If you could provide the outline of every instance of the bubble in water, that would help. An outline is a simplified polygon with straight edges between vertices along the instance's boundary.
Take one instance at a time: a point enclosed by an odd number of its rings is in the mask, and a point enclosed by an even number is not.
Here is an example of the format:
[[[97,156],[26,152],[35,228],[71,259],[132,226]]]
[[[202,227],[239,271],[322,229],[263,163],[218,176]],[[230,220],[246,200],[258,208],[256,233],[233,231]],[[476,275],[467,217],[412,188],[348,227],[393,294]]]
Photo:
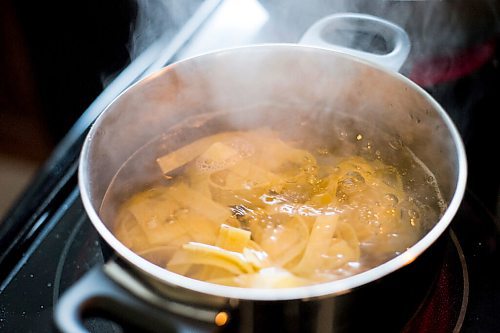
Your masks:
[[[317,151],[318,155],[325,156],[329,154],[329,152],[327,148],[325,147],[318,147],[316,150],[316,153]]]
[[[258,183],[254,181],[245,181],[242,185],[244,189],[251,190],[256,186],[258,185]]]
[[[317,166],[315,165],[308,165],[304,167],[303,170],[306,173],[315,173],[317,170]]]
[[[389,204],[391,206],[396,206],[399,201],[398,197],[395,195],[391,193],[388,193],[384,195],[385,202]]]
[[[437,184],[436,183],[436,182],[435,178],[431,175],[427,175],[425,178],[425,180],[428,184],[433,185]]]
[[[288,200],[293,203],[300,203],[305,201],[308,200],[308,195],[301,190],[301,186],[300,185],[295,189],[288,189],[284,191],[283,196]]]
[[[282,205],[279,210],[284,213],[290,214],[294,214],[294,206],[292,205]]]
[[[282,200],[276,196],[274,195],[265,194],[260,197],[260,199],[265,203],[271,205],[278,204],[282,202]]]
[[[156,219],[152,219],[148,220],[146,224],[148,228],[153,229],[157,227],[158,225],[158,221],[157,223]]]
[[[196,166],[200,171],[205,172],[212,172],[223,169],[226,164],[226,163],[218,161],[216,161],[208,159],[198,159],[196,162]]]
[[[242,158],[246,158],[252,156],[255,152],[255,148],[253,144],[246,140],[239,138],[234,138],[229,144],[229,146],[237,151],[239,156]]]
[[[358,141],[359,141],[363,139],[363,135],[361,134],[357,134],[356,139]]]
[[[371,220],[367,223],[373,227],[378,228],[382,227],[381,226],[381,224],[379,220]]]
[[[190,209],[186,207],[183,207],[175,211],[175,215],[186,214],[188,214],[190,211]]]
[[[365,183],[365,179],[364,178],[359,172],[353,171],[352,172],[348,172],[346,175],[347,177],[340,181],[342,186],[343,186],[347,189],[351,189],[355,190],[356,189],[360,186]]]
[[[310,157],[312,156],[307,155],[303,157],[304,162],[307,164],[313,164],[315,161]]]
[[[239,141],[220,143],[216,143],[209,148],[208,149],[205,154],[197,158],[194,165],[202,172],[212,172],[224,169],[235,164],[239,160],[253,154],[253,146],[249,143],[241,140]]]
[[[391,216],[395,217],[396,215],[396,209],[392,208],[388,210],[385,212]]]
[[[381,176],[382,180],[385,184],[394,188],[397,188],[399,180],[398,173],[398,171],[393,167],[387,167],[379,171]]]
[[[416,225],[419,218],[420,217],[418,212],[417,211],[413,209],[409,209],[407,213],[408,213],[409,219],[411,225],[414,226]]]
[[[395,150],[400,150],[403,146],[402,140],[398,138],[395,138],[391,140],[390,139],[389,143],[388,143],[391,148]]]
[[[338,181],[338,185],[336,195],[338,199],[342,201],[347,199],[348,195],[360,191],[362,186],[366,183],[364,177],[360,173],[355,171],[351,171],[346,174],[342,179]]]

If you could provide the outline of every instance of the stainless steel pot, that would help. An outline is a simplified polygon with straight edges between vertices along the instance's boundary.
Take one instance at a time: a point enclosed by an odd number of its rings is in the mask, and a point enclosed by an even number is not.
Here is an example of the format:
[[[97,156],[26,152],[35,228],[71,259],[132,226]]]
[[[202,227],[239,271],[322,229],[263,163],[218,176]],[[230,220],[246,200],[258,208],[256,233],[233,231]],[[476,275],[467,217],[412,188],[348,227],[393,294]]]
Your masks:
[[[92,128],[82,150],[79,173],[81,196],[89,218],[104,241],[118,257],[95,269],[64,295],[57,306],[56,322],[61,330],[69,332],[85,331],[80,319],[88,312],[102,311],[125,322],[151,329],[177,329],[179,320],[194,329],[207,330],[269,331],[276,330],[299,331],[350,331],[367,327],[389,330],[399,330],[432,283],[446,239],[446,231],[461,202],[466,182],[466,158],[460,136],[447,114],[424,90],[394,71],[402,64],[408,52],[409,44],[403,31],[390,23],[370,16],[346,14],[325,19],[314,26],[304,36],[303,43],[324,43],[318,47],[290,44],[259,45],[218,51],[175,63],[137,83],[122,94],[102,113]],[[203,129],[213,113],[223,110],[223,123],[232,128],[250,123],[263,124],[283,121],[288,118],[307,117],[316,121],[320,130],[338,130],[338,126],[352,135],[360,133],[375,140],[380,137],[390,138],[384,155],[389,158],[404,146],[415,155],[435,176],[447,207],[440,218],[417,243],[400,255],[368,271],[333,282],[287,289],[247,289],[222,286],[191,279],[170,272],[149,262],[127,248],[112,233],[112,222],[99,216],[99,210],[109,185],[119,169],[134,153],[169,129],[182,127],[195,134]],[[363,61],[364,52],[349,56],[347,48],[327,44],[327,35],[343,29],[349,31],[355,26],[365,32],[373,31],[386,37],[392,51]],[[391,141],[396,138],[398,147]]]

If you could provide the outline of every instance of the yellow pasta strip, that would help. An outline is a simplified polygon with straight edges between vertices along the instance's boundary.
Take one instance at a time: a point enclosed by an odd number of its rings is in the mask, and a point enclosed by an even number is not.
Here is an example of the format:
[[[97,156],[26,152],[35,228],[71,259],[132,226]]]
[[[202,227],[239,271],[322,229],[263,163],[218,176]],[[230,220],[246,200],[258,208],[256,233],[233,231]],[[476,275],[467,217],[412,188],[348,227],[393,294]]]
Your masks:
[[[216,246],[226,250],[242,253],[244,248],[250,241],[251,233],[242,229],[230,226],[225,224],[221,224],[217,236],[215,243],[215,247]],[[217,276],[224,275],[220,270],[215,267],[211,266],[205,266],[198,275],[201,279],[208,280]]]
[[[199,172],[208,173],[214,172],[220,170],[225,169],[233,165],[242,158],[241,154],[235,149],[224,143],[219,142],[215,142],[205,151],[196,159],[196,166]]]
[[[183,271],[187,270],[181,266],[198,265],[206,265],[218,267],[226,270],[234,274],[252,273],[256,271],[252,264],[247,262],[243,254],[226,250],[213,246],[201,243],[189,242],[183,246],[181,250],[176,253],[167,265],[167,269],[176,272],[178,267]]]
[[[188,207],[198,213],[199,215],[204,216],[215,224],[218,228],[220,224],[225,222],[232,214],[229,208],[227,208],[221,205],[207,197],[191,189],[185,183],[181,183],[171,187],[172,194],[172,198],[176,201],[183,207]]]
[[[251,223],[251,229],[254,235],[255,239],[266,253],[271,257],[274,263],[280,266],[284,266],[301,254],[306,246],[309,233],[306,225],[301,216],[288,216],[284,214],[275,214],[269,216],[274,222],[274,226],[263,224],[259,222]]]
[[[357,250],[349,246],[349,244],[344,240],[339,238],[335,238],[331,240],[331,244],[326,254],[322,259],[323,263],[321,268],[325,270],[330,270],[339,268],[351,261],[355,261],[359,260],[359,249],[357,254]]]
[[[136,251],[140,256],[159,266],[164,267],[168,261],[172,256],[174,252],[178,250],[178,247],[171,245],[165,246],[152,247],[142,251]]]
[[[218,202],[224,205],[236,205],[244,203],[250,203],[254,205],[262,205],[260,197],[269,191],[273,184],[281,181],[279,177],[261,168],[257,165],[248,160],[241,160],[232,167],[212,174],[209,178],[209,188],[213,199]]]
[[[183,236],[187,233],[187,229],[173,217],[175,211],[181,207],[175,201],[171,200],[169,194],[171,188],[156,188],[140,193],[129,200],[125,206],[135,218],[150,243],[154,245],[165,245]]]
[[[146,224],[153,220],[164,221],[168,220],[174,211],[180,207],[175,201],[170,200],[170,188],[158,186],[136,194],[129,199],[124,206],[130,211],[142,227],[147,227]]]
[[[339,238],[344,240],[352,250],[354,254],[355,260],[358,260],[360,255],[360,244],[356,234],[356,232],[352,226],[348,223],[342,223],[337,227],[336,234]]]
[[[246,261],[252,265],[255,269],[255,270],[259,270],[263,268],[271,266],[270,265],[270,261],[268,260],[268,256],[266,252],[265,251],[249,248],[244,248],[243,251],[243,255]]]
[[[126,209],[121,209],[121,210],[117,218],[116,226],[114,230],[115,235],[123,244],[129,248],[134,251],[140,251],[145,249],[151,247],[147,236],[137,222],[133,215]]]
[[[217,277],[214,278],[210,277],[202,279],[204,280],[211,283],[217,284],[234,287],[245,287],[240,283],[238,278],[242,276],[242,275],[237,276],[235,275],[229,275],[231,276]]]
[[[242,229],[223,224],[220,227],[216,243],[216,246],[226,250],[241,253],[247,262],[249,263],[257,270],[270,265],[267,254],[262,250],[258,244],[250,240],[251,234],[250,232]],[[207,280],[223,275],[217,267],[205,266],[198,275],[203,279]]]
[[[209,280],[209,282],[232,286],[251,288],[291,288],[306,285],[311,283],[307,279],[301,278],[283,269],[276,267],[270,267],[262,270],[257,273],[249,274],[243,274],[238,276],[221,278]]]
[[[239,132],[225,132],[202,138],[180,148],[168,154],[163,156],[156,159],[156,161],[163,173],[166,174],[188,163],[196,158],[210,147],[215,142],[224,140],[237,134]]]
[[[232,227],[228,225],[222,224],[220,227],[218,236],[215,245],[223,249],[227,250],[241,253],[246,246],[250,240],[251,234],[250,232],[239,228]]]
[[[293,272],[301,276],[305,275],[306,276],[314,274],[314,272],[320,265],[322,256],[327,253],[332,238],[335,232],[338,220],[338,215],[323,215],[317,217],[313,226],[303,257],[296,267],[293,268]]]
[[[187,210],[176,213],[177,220],[184,225],[192,241],[208,244],[214,244],[216,240],[217,236],[217,230],[214,225],[214,223],[204,216],[192,211]]]

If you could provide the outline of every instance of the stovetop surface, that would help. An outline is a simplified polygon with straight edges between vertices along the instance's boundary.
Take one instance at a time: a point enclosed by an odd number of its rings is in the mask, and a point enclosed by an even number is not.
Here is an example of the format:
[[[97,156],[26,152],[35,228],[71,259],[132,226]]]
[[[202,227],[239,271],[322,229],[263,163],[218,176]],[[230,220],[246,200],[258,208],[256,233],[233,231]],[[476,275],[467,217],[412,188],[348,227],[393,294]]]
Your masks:
[[[198,8],[178,26],[178,34],[167,42],[161,40],[154,51],[149,50],[148,66],[131,68],[113,82],[87,111],[55,151],[32,185],[0,226],[0,332],[55,332],[52,319],[54,306],[62,293],[93,267],[105,262],[98,235],[86,215],[79,196],[76,173],[79,150],[89,126],[106,105],[120,92],[141,77],[171,62],[215,49],[253,43],[276,42],[296,42],[307,26],[330,12],[309,10],[292,24],[283,14],[283,10],[264,1],[260,2],[247,0],[228,1],[202,0]],[[491,200],[491,184],[498,184],[497,165],[478,153],[478,144],[492,127],[490,104],[498,103],[495,91],[500,87],[500,76],[496,65],[497,53],[479,70],[457,81],[426,87],[454,118],[463,136],[469,158],[470,176],[468,191],[450,229],[453,246],[448,252],[436,285],[405,329],[406,332],[436,331],[445,332],[500,332],[500,322],[497,318],[500,300],[499,222],[493,213],[498,195]],[[97,332],[111,332],[120,331],[112,324],[102,320],[88,323]],[[489,182],[482,182],[484,174],[492,171]],[[465,106],[457,101],[457,96],[469,102]]]
[[[471,193],[467,194],[450,231],[453,244],[447,251],[437,282],[413,319],[409,320],[403,332],[409,333],[427,331],[452,332],[498,332],[500,328],[496,310],[500,304],[500,268],[492,263],[498,263],[500,259],[497,246],[499,239],[494,220]],[[53,309],[61,294],[93,267],[104,262],[104,258],[99,237],[85,213],[76,187],[52,219],[45,227],[37,242],[19,264],[7,284],[2,286],[0,297],[0,328],[6,332],[55,332],[53,321]],[[108,322],[102,321],[88,322],[89,328],[96,332],[115,332],[116,327]]]

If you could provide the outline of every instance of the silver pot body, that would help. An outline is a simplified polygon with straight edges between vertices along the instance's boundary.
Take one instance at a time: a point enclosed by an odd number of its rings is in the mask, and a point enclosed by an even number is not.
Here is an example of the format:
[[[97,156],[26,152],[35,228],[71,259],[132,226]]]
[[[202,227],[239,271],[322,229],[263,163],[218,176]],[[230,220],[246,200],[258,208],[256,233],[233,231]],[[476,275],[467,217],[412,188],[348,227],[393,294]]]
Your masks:
[[[376,306],[384,299],[396,313],[401,310],[401,292],[423,293],[432,281],[432,269],[436,260],[429,252],[439,245],[461,202],[466,184],[466,158],[460,136],[447,114],[427,93],[403,76],[352,56],[329,50],[292,44],[276,44],[238,48],[202,55],[173,64],[134,85],[117,98],[99,117],[88,134],[80,159],[79,182],[83,203],[91,221],[100,235],[135,275],[166,302],[173,300],[199,308],[234,311],[239,319],[238,330],[262,331],[262,320],[273,321],[272,313],[281,313],[280,321],[288,329],[323,331],[336,326],[339,331],[354,328],[346,323],[359,316],[361,309],[369,314],[370,309],[361,305],[369,300]],[[393,139],[413,152],[435,177],[447,207],[440,219],[430,226],[422,239],[402,254],[379,266],[357,275],[337,281],[304,287],[272,290],[227,287],[194,280],[169,272],[145,260],[124,246],[113,234],[113,222],[99,215],[99,211],[109,185],[121,166],[140,148],[180,124],[196,135],[198,127],[202,132],[208,115],[222,112],[222,120],[214,131],[239,128],[248,124],[262,125],[281,123],[286,128],[286,119],[311,118],[317,125],[318,131],[343,131],[353,138],[359,133],[383,147],[381,153],[388,158],[397,154]],[[127,287],[127,283],[115,269],[110,275]],[[130,288],[137,296],[148,298],[147,294]],[[415,288],[415,276],[420,282],[422,288]]]

